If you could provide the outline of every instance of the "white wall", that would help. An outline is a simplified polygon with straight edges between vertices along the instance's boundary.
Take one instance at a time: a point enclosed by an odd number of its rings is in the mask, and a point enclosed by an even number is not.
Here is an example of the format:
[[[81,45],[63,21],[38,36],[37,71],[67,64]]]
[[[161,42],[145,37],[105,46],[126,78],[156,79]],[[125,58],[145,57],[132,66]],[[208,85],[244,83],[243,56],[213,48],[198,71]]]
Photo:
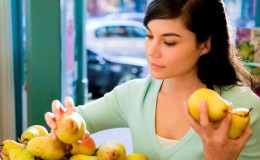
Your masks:
[[[14,93],[13,72],[12,49],[12,44],[11,21],[11,1],[9,0],[0,0],[0,142],[5,139],[16,139],[15,134],[15,126]]]

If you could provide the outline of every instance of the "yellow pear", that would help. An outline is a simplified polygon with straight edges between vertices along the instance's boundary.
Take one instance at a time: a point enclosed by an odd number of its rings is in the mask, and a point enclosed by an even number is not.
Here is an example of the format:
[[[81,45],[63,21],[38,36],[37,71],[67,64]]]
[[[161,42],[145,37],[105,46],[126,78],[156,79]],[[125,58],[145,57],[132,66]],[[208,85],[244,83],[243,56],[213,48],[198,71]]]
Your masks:
[[[127,154],[126,160],[148,160],[148,157],[146,155],[139,153],[132,153],[128,155]]]
[[[24,146],[24,145],[14,140],[8,139],[6,140],[4,140],[1,145],[2,147],[2,152],[8,155],[9,155],[9,153],[12,149],[23,148]]]
[[[43,126],[39,125],[33,125],[29,127],[22,133],[21,138],[21,143],[24,143],[25,144],[33,138],[36,137],[47,135],[48,133],[47,129]]]
[[[16,149],[12,149],[9,154],[9,159],[12,160],[35,160],[35,158],[29,151],[24,148],[18,148]]]
[[[96,149],[96,145],[92,137],[91,138],[88,132],[87,132],[85,137],[82,139],[75,142],[71,144],[71,148],[70,153],[73,154],[82,154],[91,156],[95,154]]]
[[[98,160],[96,156],[90,156],[82,154],[74,154],[76,155],[72,155],[69,160]]]
[[[205,88],[201,88],[192,93],[192,94],[187,101],[189,111],[191,115],[195,120],[200,121],[200,113],[201,103],[204,99],[206,101],[208,109],[208,113],[209,119],[213,127],[216,128],[218,127],[218,122],[219,122],[225,117],[228,112],[229,105],[228,101],[227,101],[223,98],[215,91],[210,89]]]
[[[48,131],[44,126],[40,125],[33,125],[31,126],[27,129],[32,128],[36,128],[38,130],[39,136],[44,136],[48,134]]]
[[[125,147],[121,142],[115,141],[107,141],[105,142],[99,146],[97,150],[96,155],[98,159],[99,160],[125,160],[126,158],[126,152]]]
[[[233,139],[235,139],[239,137],[244,130],[248,125],[250,121],[250,110],[246,108],[236,108],[231,111],[231,121],[229,131],[229,137]]]
[[[86,131],[86,125],[84,119],[76,112],[71,112],[73,113],[65,114],[55,123],[57,123],[57,127],[55,129],[55,133],[58,138],[63,142],[69,144],[71,144],[83,138],[84,135]]]
[[[59,160],[63,158],[67,155],[67,145],[59,140],[57,139],[53,139],[50,133],[49,135],[38,137],[36,137],[30,140],[27,144],[26,149],[32,154],[37,157],[39,157],[43,159]]]
[[[6,154],[1,151],[0,152],[0,160],[10,160],[7,154]]]

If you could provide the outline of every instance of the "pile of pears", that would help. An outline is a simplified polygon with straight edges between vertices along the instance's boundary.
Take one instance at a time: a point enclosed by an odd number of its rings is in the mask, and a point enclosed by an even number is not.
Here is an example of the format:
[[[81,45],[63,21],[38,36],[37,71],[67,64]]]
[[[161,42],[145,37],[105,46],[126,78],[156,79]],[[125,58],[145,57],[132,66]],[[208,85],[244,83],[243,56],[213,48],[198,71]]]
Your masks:
[[[104,142],[104,143],[97,147],[93,139],[90,135],[86,128],[85,122],[81,116],[75,112],[65,114],[57,121],[57,125],[54,131],[56,136],[52,136],[55,134],[49,132],[44,126],[40,125],[33,125],[27,128],[17,140],[8,139],[3,141],[0,145],[1,145],[0,156],[0,160],[149,160],[146,156],[140,153],[132,153],[127,155],[125,147],[121,142],[113,140]]]
[[[250,112],[253,108],[247,109],[249,108],[235,108],[230,111],[229,109],[230,103],[219,95],[216,91],[206,88],[201,88],[197,90],[189,97],[189,98],[187,102],[189,111],[191,115],[195,120],[199,122],[200,120],[200,113],[201,103],[203,100],[207,102],[208,113],[210,124],[213,128],[218,128],[220,124],[222,119],[227,115],[225,114],[231,114],[231,120],[229,129],[228,133],[228,137],[232,139],[235,139],[239,137],[248,125],[250,121]]]

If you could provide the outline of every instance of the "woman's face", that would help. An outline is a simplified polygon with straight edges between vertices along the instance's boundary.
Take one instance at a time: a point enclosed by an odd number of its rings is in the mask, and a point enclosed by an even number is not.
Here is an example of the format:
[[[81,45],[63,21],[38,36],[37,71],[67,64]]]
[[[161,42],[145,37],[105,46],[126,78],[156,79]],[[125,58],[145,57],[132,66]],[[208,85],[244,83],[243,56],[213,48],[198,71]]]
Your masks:
[[[170,20],[158,19],[152,20],[148,23],[147,28],[147,37],[145,41],[146,49],[146,54],[150,69],[150,72],[153,77],[159,79],[165,79],[189,75],[193,75],[197,76],[197,62],[200,56],[206,53],[202,43],[199,45],[196,41],[195,34],[190,31],[185,27],[180,18]]]

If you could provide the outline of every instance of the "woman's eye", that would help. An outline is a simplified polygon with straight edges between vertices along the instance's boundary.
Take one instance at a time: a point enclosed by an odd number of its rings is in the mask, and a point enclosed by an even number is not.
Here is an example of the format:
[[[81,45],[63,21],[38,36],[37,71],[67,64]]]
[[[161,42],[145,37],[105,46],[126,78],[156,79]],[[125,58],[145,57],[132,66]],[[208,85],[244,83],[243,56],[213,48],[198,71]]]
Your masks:
[[[146,36],[148,39],[152,39],[153,37],[150,35],[146,34]]]
[[[163,42],[168,46],[173,46],[177,43],[174,42]]]

